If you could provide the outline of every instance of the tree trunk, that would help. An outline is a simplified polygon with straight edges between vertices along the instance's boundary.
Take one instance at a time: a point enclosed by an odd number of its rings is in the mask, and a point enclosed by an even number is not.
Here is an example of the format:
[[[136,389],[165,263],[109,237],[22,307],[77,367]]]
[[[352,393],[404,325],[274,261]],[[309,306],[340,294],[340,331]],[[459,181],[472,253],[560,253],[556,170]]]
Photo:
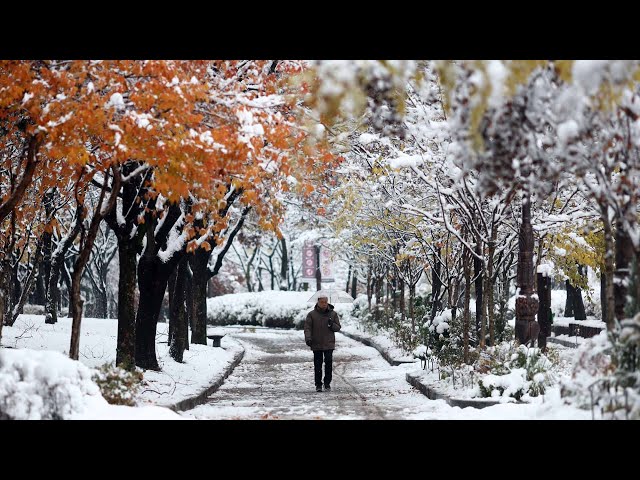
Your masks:
[[[432,283],[431,308],[430,317],[431,321],[433,321],[440,307],[439,302],[439,298],[442,285],[440,274],[441,272],[441,247],[437,247],[436,254],[434,260],[434,266],[432,270]]]
[[[173,326],[172,330],[173,332],[170,344],[169,351],[172,358],[177,362],[183,362],[183,355],[188,342],[188,328],[185,299],[185,292],[187,276],[188,260],[184,255],[178,265],[170,303],[170,322]]]
[[[286,240],[283,236],[280,240],[280,243],[282,252],[281,269],[280,274],[281,278],[280,283],[280,290],[287,290],[290,288],[289,284],[288,273],[289,267],[288,256],[288,252],[286,242]]]
[[[354,271],[351,281],[351,296],[355,299],[356,297],[357,285],[358,279],[357,281],[357,276],[355,270]]]
[[[400,277],[399,282],[400,298],[399,302],[399,306],[401,313],[401,318],[403,322],[405,319],[406,312],[405,297],[405,284],[404,280]]]
[[[483,290],[485,294],[486,298],[483,304],[483,319],[481,329],[481,338],[484,340],[481,343],[483,347],[486,345],[487,329],[487,319],[489,319],[489,300],[491,296],[490,287],[490,282],[488,276],[485,275],[483,279]],[[489,346],[492,346],[491,339],[489,340]]]
[[[538,338],[538,346],[544,351],[546,351],[546,340],[551,334],[551,324],[552,320],[551,309],[551,279],[541,273],[537,273],[537,290],[539,301],[537,320],[540,326],[540,330]]]
[[[185,350],[189,350],[189,338],[188,334],[190,330],[193,337],[193,331],[196,312],[193,289],[193,274],[187,261],[185,288],[185,301],[187,332],[187,341],[185,346]],[[206,294],[207,282],[205,279],[203,289],[205,293],[204,298],[205,306],[206,304]]]
[[[269,257],[269,267],[270,281],[271,291],[275,290],[275,282],[276,278],[275,271],[273,265],[273,252]],[[274,248],[274,252],[275,254],[275,250]]]
[[[211,254],[203,249],[198,249],[189,255],[189,263],[192,273],[192,289],[191,294],[193,299],[192,310],[192,322],[191,344],[207,344],[206,330],[207,318],[206,287],[207,282],[210,277],[208,269],[209,258]]]
[[[294,266],[292,262],[290,262],[291,273],[290,280],[288,281],[292,281],[291,286],[291,290],[296,291],[297,289],[297,278],[294,271]]]
[[[614,238],[611,223],[608,217],[608,206],[601,209],[601,219],[603,224],[605,257],[604,258],[604,270],[601,275],[604,290],[604,294],[601,294],[602,314],[608,330],[613,330],[615,326],[614,318],[615,310],[614,281],[615,261],[615,251]]]
[[[464,358],[464,363],[469,364],[469,346],[470,314],[470,302],[471,278],[469,252],[465,251],[463,253],[463,267],[465,283],[463,316],[463,336]]]
[[[416,284],[410,284],[409,287],[409,313],[411,320],[412,332],[415,336],[416,331],[415,324],[414,306],[415,300],[415,298]]]
[[[616,225],[615,260],[616,268],[614,276],[614,305],[615,315],[618,321],[620,321],[626,318],[625,308],[627,301],[627,294],[629,282],[630,270],[630,263],[634,254],[632,242],[628,234],[624,231],[622,222],[619,220]]]
[[[80,332],[84,301],[81,297],[81,279],[93,247],[100,221],[95,215],[92,220],[91,225],[85,239],[85,241],[75,262],[71,285],[71,301],[72,331],[70,345],[69,355],[71,359],[78,360],[79,355]],[[101,200],[98,204],[98,209],[101,209]]]
[[[104,183],[85,239],[81,243],[82,247],[74,264],[74,268],[71,285],[72,299],[72,330],[69,353],[70,359],[79,360],[79,354],[80,332],[82,315],[83,301],[80,295],[80,284],[84,269],[89,260],[90,256],[100,224],[104,217],[110,210],[114,208],[120,186],[120,173],[113,166],[113,176],[112,189],[107,200],[106,204],[103,203],[107,187],[107,179],[102,180]],[[79,199],[76,190],[76,200],[80,210],[82,204]]]
[[[34,282],[35,289],[29,301],[30,304],[37,305],[46,305],[46,291],[44,274],[43,270],[44,264],[44,256],[40,266],[39,264],[38,273]]]
[[[247,262],[246,269],[246,276],[247,288],[248,292],[253,292],[253,287],[251,279],[251,266],[256,256],[258,249],[259,248],[255,248],[251,257]]]
[[[349,286],[351,278],[352,270],[352,266],[353,265],[349,264],[348,273],[345,290],[345,292],[349,293]]]
[[[491,238],[488,247],[487,272],[487,281],[486,285],[487,295],[487,316],[489,324],[489,338],[491,347],[495,345],[495,324],[494,320],[495,314],[495,300],[494,293],[495,289],[494,280],[494,263],[495,249],[497,234],[497,229],[494,225],[492,229]]]
[[[68,311],[67,313],[67,317],[70,317],[71,313],[72,296],[71,285],[71,275],[68,267],[66,263],[67,262],[63,262],[61,269],[61,277],[65,285],[67,296],[66,294],[67,307]]]
[[[5,315],[7,314],[11,307],[10,302],[10,292],[11,270],[10,260],[6,259],[0,261],[0,341],[1,339],[2,329],[4,322]]]
[[[13,324],[12,318],[15,305],[19,304],[20,300],[22,296],[23,288],[22,282],[20,280],[18,274],[20,265],[19,263],[13,267],[11,273],[11,296],[12,294],[11,303],[11,311],[7,312],[8,317],[5,318],[5,323],[9,325]],[[19,309],[17,313],[22,313]]]
[[[259,266],[257,269],[258,288],[259,293],[260,292],[265,290],[264,289],[262,282],[262,267]]]
[[[64,264],[66,254],[80,232],[82,220],[82,210],[76,213],[76,219],[73,227],[67,236],[61,239],[60,244],[56,250],[52,255],[51,267],[47,291],[47,302],[45,308],[46,315],[45,319],[45,323],[54,325],[57,321],[57,307],[60,301],[60,290],[58,285],[61,274],[65,275],[64,280],[68,281],[66,268]],[[70,286],[68,290],[70,293]]]
[[[173,316],[172,311],[175,301],[173,297],[175,293],[175,289],[177,278],[177,268],[169,276],[167,284],[169,307],[168,337],[167,343],[171,346],[175,332],[175,316]]]
[[[393,278],[391,285],[391,306],[394,316],[398,309],[398,289],[399,275],[396,273],[394,273]],[[347,287],[349,286],[347,283]]]
[[[29,295],[34,286],[35,280],[38,275],[39,266],[42,260],[42,239],[39,239],[37,245],[32,267],[23,285],[20,297],[17,303],[13,307],[10,320],[7,324],[9,326],[13,325],[22,311]]]
[[[163,263],[157,255],[143,255],[138,264],[138,287],[140,294],[138,310],[136,316],[135,354],[137,366],[145,369],[160,370],[156,357],[155,342],[157,323],[169,277],[177,262]]]
[[[150,177],[152,170],[148,170],[123,185],[121,191],[122,201],[106,215],[105,219],[118,240],[119,268],[117,311],[118,321],[118,331],[116,364],[127,369],[135,369],[136,329],[136,306],[137,268],[137,254],[142,246],[142,236],[145,230],[145,224],[138,225],[138,217],[143,213],[146,202],[140,201],[145,197],[147,190],[144,184],[146,178]],[[122,165],[122,173],[126,176],[130,175],[141,166],[142,162],[128,161]],[[121,208],[120,221],[115,208]]]
[[[375,318],[377,323],[381,322],[382,306],[382,290],[383,286],[382,283],[384,278],[380,276],[376,276],[375,291],[376,298],[375,313]]]
[[[98,287],[93,289],[96,298],[95,315],[98,318],[108,318],[107,314],[108,304],[107,292],[104,283]],[[102,281],[101,274],[100,275],[99,281],[103,282]]]
[[[573,317],[574,315],[575,302],[574,298],[575,290],[568,279],[565,282],[567,295],[564,312],[564,317]]]
[[[476,334],[478,338],[480,347],[484,348],[485,344],[484,331],[483,298],[483,267],[482,262],[478,257],[474,256],[473,258],[475,283],[476,303]],[[476,247],[475,249],[476,255],[482,255],[482,251],[480,241],[480,239],[476,239]]]
[[[371,265],[369,265],[368,268],[367,272],[366,287],[366,291],[368,302],[368,309],[370,313],[371,311],[372,289],[372,285],[371,284],[372,280],[371,269]]]
[[[499,317],[496,323],[496,336],[499,342],[503,340],[505,327],[507,322],[506,317],[507,308],[509,297],[509,290],[510,284],[509,273],[510,267],[509,269],[510,262],[506,262],[501,273],[502,277],[500,283],[501,288],[500,292]]]
[[[601,272],[600,279],[600,291],[601,303],[602,319],[607,325],[607,329],[611,330],[612,327],[609,326],[609,312],[607,308],[608,307],[607,296],[607,276],[603,268]]]
[[[580,288],[574,287],[574,318],[577,320],[586,320],[586,314],[583,300],[582,296],[582,292]],[[583,266],[578,266],[578,273],[582,276],[586,276],[583,273]]]
[[[448,293],[450,300],[449,305],[451,309],[452,323],[455,323],[457,314],[458,300],[460,293],[459,291],[460,287],[460,283],[457,278],[452,281],[450,279],[448,282]],[[453,282],[453,288],[450,287]]]
[[[130,370],[135,369],[135,297],[137,278],[137,257],[135,244],[127,238],[120,238],[118,242],[119,264],[118,299],[118,327],[116,361],[117,366]]]

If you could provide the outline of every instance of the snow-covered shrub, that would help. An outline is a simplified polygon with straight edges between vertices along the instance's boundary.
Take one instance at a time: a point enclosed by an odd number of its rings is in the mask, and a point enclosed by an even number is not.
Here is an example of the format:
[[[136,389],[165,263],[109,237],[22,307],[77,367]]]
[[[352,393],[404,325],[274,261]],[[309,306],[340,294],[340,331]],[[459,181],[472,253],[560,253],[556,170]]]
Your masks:
[[[207,316],[209,324],[218,325],[252,325],[287,328],[302,328],[307,313],[313,308],[313,304],[306,301],[312,296],[313,292],[264,291],[260,292],[232,294],[209,298],[207,302]]]
[[[31,304],[25,304],[22,312],[23,314],[36,315],[44,315],[45,313],[45,308],[43,305]]]
[[[590,408],[592,399],[592,386],[605,377],[610,377],[616,369],[611,357],[611,344],[605,331],[589,339],[580,345],[575,353],[574,367],[570,378],[561,381],[561,395],[567,403],[571,403],[580,408]]]
[[[423,324],[428,318],[430,314],[431,310],[431,306],[430,293],[423,295],[417,295],[414,300],[414,316],[416,320],[416,323]]]
[[[214,325],[252,325],[281,328],[293,328],[302,329],[307,313],[314,308],[314,302],[307,302],[314,292],[266,291],[258,292],[231,294],[207,299],[207,323]],[[336,304],[335,308],[341,319],[350,312],[353,304]]]
[[[360,318],[364,316],[368,311],[368,300],[366,294],[359,294],[352,304],[351,316],[356,318]]]
[[[64,419],[85,409],[88,396],[100,396],[100,390],[92,380],[92,371],[80,362],[72,360],[60,352],[23,349],[0,349],[0,419]]]
[[[640,419],[640,313],[633,318],[623,320],[618,328],[608,333],[604,331],[581,345],[576,353],[577,360],[571,378],[562,383],[561,393],[567,402],[582,408],[599,408],[603,415],[610,414],[612,418],[621,418]]]
[[[462,364],[464,356],[460,317],[458,316],[455,323],[452,320],[452,314],[450,309],[446,309],[445,311],[435,317],[433,321],[429,320],[425,321],[420,327],[420,336],[423,344],[430,348],[442,366],[456,366]]]
[[[407,317],[403,320],[399,311],[394,314],[392,325],[394,343],[404,351],[409,352],[416,348],[419,343],[419,339],[417,334],[414,334],[411,319]]]
[[[495,347],[489,348],[481,354],[475,368],[482,376],[478,382],[480,397],[512,397],[519,401],[526,394],[532,397],[544,394],[547,386],[553,383],[554,379],[550,371],[552,364],[550,359],[536,348],[529,348],[524,345],[515,346],[514,342],[503,342]]]
[[[135,396],[143,379],[143,374],[141,370],[129,371],[116,366],[113,362],[106,363],[99,367],[93,377],[93,379],[100,389],[102,396],[111,404],[134,406],[136,405]]]

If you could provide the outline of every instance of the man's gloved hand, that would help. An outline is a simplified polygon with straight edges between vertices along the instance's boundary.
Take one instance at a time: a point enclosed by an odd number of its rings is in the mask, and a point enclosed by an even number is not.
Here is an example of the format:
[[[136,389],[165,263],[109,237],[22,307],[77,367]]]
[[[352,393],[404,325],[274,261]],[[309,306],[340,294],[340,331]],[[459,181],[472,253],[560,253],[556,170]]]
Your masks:
[[[312,343],[312,341],[310,340],[306,340],[306,345],[310,347],[311,347]]]
[[[334,321],[333,323],[333,319],[329,319],[328,323],[328,327],[331,328],[332,328]]]

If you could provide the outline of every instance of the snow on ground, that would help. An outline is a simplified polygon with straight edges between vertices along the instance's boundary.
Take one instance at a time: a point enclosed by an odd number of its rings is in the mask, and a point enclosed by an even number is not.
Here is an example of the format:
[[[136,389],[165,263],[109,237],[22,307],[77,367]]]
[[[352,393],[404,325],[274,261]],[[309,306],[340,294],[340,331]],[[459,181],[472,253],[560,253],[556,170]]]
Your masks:
[[[176,363],[169,355],[167,341],[168,324],[158,323],[156,350],[161,372],[145,371],[143,385],[137,397],[138,403],[145,408],[105,405],[92,399],[88,404],[88,411],[73,418],[179,418],[176,414],[164,408],[147,406],[153,404],[167,406],[196,395],[219,379],[234,356],[242,348],[239,343],[231,338],[224,337],[221,342],[221,348],[214,348],[209,345],[190,345],[190,349],[184,352],[184,363]],[[58,324],[50,325],[44,323],[44,315],[21,315],[12,327],[5,326],[2,331],[2,347],[12,347],[0,350],[4,352],[19,352],[25,349],[60,352],[65,359],[68,355],[71,326],[71,318],[59,318]],[[115,361],[117,333],[117,321],[112,319],[85,318],[82,322],[79,360],[83,366],[96,367]]]
[[[81,362],[75,361],[58,352],[48,350],[16,349],[0,349],[0,419],[7,418],[18,420],[64,419],[125,419],[129,418],[166,419],[177,419],[182,418],[172,411],[165,408],[147,406],[139,408],[110,405],[100,394],[99,388],[92,380],[93,371]]]
[[[401,348],[397,347],[389,337],[383,334],[372,334],[359,322],[355,319],[344,316],[346,317],[341,319],[342,327],[341,331],[355,334],[359,336],[369,338],[384,350],[393,358],[400,361],[411,361],[415,360],[412,355],[405,353]]]
[[[451,419],[591,419],[591,412],[564,404],[557,389],[550,389],[548,393],[531,404],[501,404],[480,409],[452,407],[443,400],[431,400],[407,383],[405,374],[416,369],[415,365],[404,364],[397,366],[390,366],[376,350],[340,334],[336,334],[336,349],[334,353],[334,371],[331,392],[315,392],[313,381],[313,355],[305,345],[302,332],[293,330],[248,329],[237,328],[233,334],[247,349],[242,363],[232,373],[219,390],[212,395],[209,402],[183,414],[188,417],[199,419]]]
[[[377,418],[428,419],[591,419],[591,411],[565,404],[557,386],[550,387],[544,395],[528,399],[530,403],[505,403],[480,409],[452,407],[442,400],[431,401],[406,382],[406,372],[421,374],[429,384],[437,381],[437,372],[423,371],[419,363],[390,366],[376,350],[338,333],[335,356],[334,391],[325,393],[336,397],[318,396],[313,385],[313,357],[305,345],[302,331],[236,325],[232,326],[210,327],[209,331],[223,332],[222,348],[192,344],[180,365],[168,357],[167,324],[159,323],[156,341],[158,360],[163,372],[145,371],[145,385],[138,397],[142,407],[109,406],[102,397],[91,393],[90,385],[82,395],[83,405],[72,404],[65,418],[181,418],[171,410],[150,404],[169,405],[196,394],[219,379],[229,362],[244,347],[246,351],[244,359],[208,404],[184,413],[187,418],[317,418],[354,419]],[[98,367],[115,359],[117,320],[83,318],[80,352],[81,365],[66,358],[69,345],[71,320],[63,317],[56,325],[45,325],[43,315],[22,315],[13,327],[4,327],[2,340],[4,359],[19,352],[37,359],[25,349],[58,351],[58,358],[76,365],[76,373],[70,375],[69,385],[83,385],[81,366]],[[314,292],[261,292],[252,294],[227,295],[208,301],[240,314],[251,301],[274,314],[295,310],[304,316],[315,304],[307,301]],[[394,345],[391,339],[379,332],[372,336],[349,314],[352,304],[336,304],[344,331],[371,338],[396,359],[414,359]],[[573,350],[557,345],[550,345],[562,360],[554,373],[559,376],[570,376],[572,369]],[[444,383],[440,387],[450,396],[463,397],[469,388],[458,383],[455,388]],[[6,389],[9,381],[5,379],[1,384]],[[31,385],[31,391],[42,390]]]

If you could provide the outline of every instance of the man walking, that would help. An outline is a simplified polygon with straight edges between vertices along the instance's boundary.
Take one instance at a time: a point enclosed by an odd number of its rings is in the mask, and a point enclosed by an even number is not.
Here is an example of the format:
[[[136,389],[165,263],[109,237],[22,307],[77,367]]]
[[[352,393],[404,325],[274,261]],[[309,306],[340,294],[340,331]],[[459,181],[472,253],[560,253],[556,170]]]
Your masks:
[[[304,326],[304,331],[306,344],[311,348],[314,354],[314,370],[316,391],[321,393],[323,382],[325,391],[329,391],[332,378],[332,354],[335,347],[335,332],[339,331],[341,327],[338,314],[334,311],[334,306],[328,303],[328,297],[320,295],[314,308],[307,315]],[[324,357],[325,371],[324,379],[322,379],[322,367]]]

